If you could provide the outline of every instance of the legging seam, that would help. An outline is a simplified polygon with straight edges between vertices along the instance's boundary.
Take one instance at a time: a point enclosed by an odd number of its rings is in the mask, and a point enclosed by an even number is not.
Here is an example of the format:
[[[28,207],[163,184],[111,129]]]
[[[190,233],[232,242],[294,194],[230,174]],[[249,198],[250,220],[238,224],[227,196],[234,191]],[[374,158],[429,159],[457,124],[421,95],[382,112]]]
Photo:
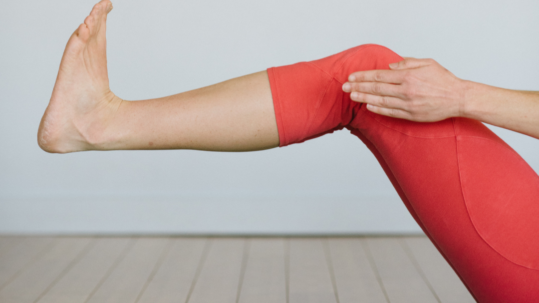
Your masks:
[[[319,70],[325,74],[329,77],[341,84],[341,85],[344,84],[344,83],[340,81],[323,69],[316,65],[311,62],[303,62]]]
[[[387,125],[375,118],[373,120],[377,122],[381,125],[385,127],[400,133],[407,136],[417,138],[428,139],[447,138],[455,137],[455,135],[440,136],[436,137],[426,136],[417,136],[408,134],[401,131],[392,127]],[[374,114],[377,115],[379,114]]]
[[[455,132],[455,137],[456,157],[459,176],[459,182],[461,190],[461,194],[467,214],[469,220],[477,234],[485,244],[504,259],[512,264],[525,268],[530,270],[537,271],[537,269],[531,268],[517,263],[509,259],[501,253],[489,243],[485,239],[481,233],[480,233],[475,224],[469,210],[464,187],[462,181],[461,167],[459,157],[459,148],[458,137],[456,129],[455,122],[454,118],[450,118],[452,119],[453,128]],[[488,138],[474,136],[459,136],[462,137],[470,137],[482,139],[497,142]]]
[[[386,164],[388,163],[388,162],[384,155],[380,152],[379,153],[380,148],[373,142],[370,140],[360,131],[356,129],[363,137],[366,140],[375,147],[378,152],[378,153],[382,158]],[[403,187],[400,183],[400,181],[396,178],[394,178],[405,195],[408,200],[410,200],[409,199],[405,192]],[[395,173],[393,171],[393,170],[390,165],[387,165],[386,165],[393,175],[394,177],[395,175]],[[414,211],[414,212],[418,213],[417,212],[413,205],[410,202],[410,205]],[[422,221],[421,223],[424,225]],[[419,216],[418,219],[420,220]]]
[[[460,135],[455,135],[455,137],[460,138],[475,138],[493,142],[499,143],[501,143],[497,141],[490,138],[487,138],[478,136]],[[521,157],[517,152],[503,141],[502,142],[510,152],[514,154],[519,157]],[[539,180],[539,175],[536,174],[535,177],[536,178]],[[526,161],[525,163],[529,166],[529,165]],[[533,168],[532,169],[533,171]]]
[[[318,108],[323,101],[332,83],[332,79],[329,79],[328,84],[327,84],[323,94],[321,94],[321,96],[317,102],[315,107]],[[309,129],[310,128],[315,117],[313,114],[312,116],[310,116],[308,121],[307,123],[308,127],[306,128]]]
[[[440,246],[430,234],[429,229],[425,227],[421,229],[430,240],[459,278],[476,301],[478,300],[473,292],[471,287],[468,284],[462,277],[461,275],[450,261],[446,254],[440,247]],[[384,155],[380,153],[378,148],[375,143],[370,140],[365,136],[360,131],[356,129],[362,136],[364,140],[368,141],[371,145],[375,147],[378,152],[378,154],[383,160],[386,164],[386,166],[391,172],[395,177],[395,175],[390,165],[387,165],[387,161]],[[414,204],[409,202],[409,205],[415,213],[416,220],[419,220],[418,225],[423,226],[425,225],[417,213],[416,208],[415,210]],[[406,194],[398,179],[394,177],[395,181],[399,186],[403,193],[410,202],[410,200]],[[376,121],[376,119],[372,118],[371,119]],[[479,238],[484,241],[482,237]]]
[[[457,133],[455,125],[455,121],[452,117],[451,120],[454,132],[455,144],[456,158],[458,171],[459,183],[461,190],[461,194],[466,211],[468,219],[481,240],[487,244],[488,246],[492,248],[483,238],[478,232],[473,222],[469,213],[468,207],[465,199],[463,190],[461,173],[458,150]],[[471,289],[465,281],[466,280],[462,279],[460,280],[465,284],[469,291]],[[476,301],[478,301],[473,292],[471,290],[470,292]],[[455,271],[459,276],[460,278],[460,276],[456,270]]]

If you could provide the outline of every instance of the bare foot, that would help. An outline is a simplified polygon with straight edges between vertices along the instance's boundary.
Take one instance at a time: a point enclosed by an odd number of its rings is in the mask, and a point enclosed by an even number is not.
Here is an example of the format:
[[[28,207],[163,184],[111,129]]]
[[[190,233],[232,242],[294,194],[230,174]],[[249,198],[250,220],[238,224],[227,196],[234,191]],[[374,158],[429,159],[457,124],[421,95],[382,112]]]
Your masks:
[[[50,102],[41,121],[38,133],[38,145],[47,152],[62,153],[95,149],[99,149],[106,129],[123,101],[117,97],[110,91],[108,77],[106,51],[106,22],[107,14],[113,9],[110,0],[103,0],[94,6],[90,14],[72,35],[68,42],[62,58],[59,71]]]

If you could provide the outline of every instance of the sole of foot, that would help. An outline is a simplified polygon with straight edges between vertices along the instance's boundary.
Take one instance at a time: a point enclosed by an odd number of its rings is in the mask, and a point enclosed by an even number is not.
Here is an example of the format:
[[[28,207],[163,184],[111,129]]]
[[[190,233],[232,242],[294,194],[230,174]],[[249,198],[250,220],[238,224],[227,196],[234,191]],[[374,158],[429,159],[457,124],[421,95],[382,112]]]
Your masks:
[[[106,46],[106,21],[107,15],[112,9],[112,3],[108,0],[102,0],[94,6],[91,12],[72,35],[67,44],[61,62],[57,78],[49,104],[42,118],[38,132],[38,144],[43,150],[53,153],[64,153],[80,151],[101,149],[106,139],[106,133],[109,132],[115,115],[123,101],[110,91],[107,67]]]

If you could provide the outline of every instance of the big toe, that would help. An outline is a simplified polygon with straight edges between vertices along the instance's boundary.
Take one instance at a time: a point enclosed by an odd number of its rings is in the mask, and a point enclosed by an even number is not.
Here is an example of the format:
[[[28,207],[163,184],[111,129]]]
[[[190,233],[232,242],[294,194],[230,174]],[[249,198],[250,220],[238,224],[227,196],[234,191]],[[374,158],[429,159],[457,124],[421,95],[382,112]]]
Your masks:
[[[86,18],[84,22],[87,26],[90,32],[90,36],[98,32],[102,24],[106,20],[106,16],[112,9],[112,4],[110,0],[103,0],[98,3],[94,5],[90,14]]]
[[[101,17],[104,15],[105,15],[112,10],[112,4],[110,0],[101,0],[101,1],[94,5],[94,6],[90,14],[90,15],[94,15],[97,17]]]
[[[113,3],[109,0],[102,0],[94,6],[94,9],[97,8],[99,14],[105,14],[105,15],[111,11],[113,7],[112,4]]]

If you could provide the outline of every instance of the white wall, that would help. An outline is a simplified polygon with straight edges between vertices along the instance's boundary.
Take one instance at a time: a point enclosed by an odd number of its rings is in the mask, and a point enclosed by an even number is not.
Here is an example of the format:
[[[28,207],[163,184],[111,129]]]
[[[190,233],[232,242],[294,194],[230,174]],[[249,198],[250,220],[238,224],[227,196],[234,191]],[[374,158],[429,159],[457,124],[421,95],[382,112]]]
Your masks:
[[[66,40],[89,12],[95,1],[4,1],[0,13],[0,232],[119,233],[313,233],[398,233],[419,231],[374,158],[358,139],[343,131],[298,145],[260,152],[234,154],[191,151],[138,151],[88,152],[63,155],[46,154],[36,144],[36,134],[40,118],[49,100]],[[468,1],[396,0],[274,0],[270,1],[218,0],[179,1],[167,0],[114,0],[114,9],[108,19],[108,52],[111,89],[123,99],[135,100],[174,94],[274,66],[321,58],[359,44],[375,43],[387,46],[403,56],[433,57],[459,77],[513,89],[539,90],[539,0]],[[495,129],[518,152],[539,172],[539,141],[510,131]]]

